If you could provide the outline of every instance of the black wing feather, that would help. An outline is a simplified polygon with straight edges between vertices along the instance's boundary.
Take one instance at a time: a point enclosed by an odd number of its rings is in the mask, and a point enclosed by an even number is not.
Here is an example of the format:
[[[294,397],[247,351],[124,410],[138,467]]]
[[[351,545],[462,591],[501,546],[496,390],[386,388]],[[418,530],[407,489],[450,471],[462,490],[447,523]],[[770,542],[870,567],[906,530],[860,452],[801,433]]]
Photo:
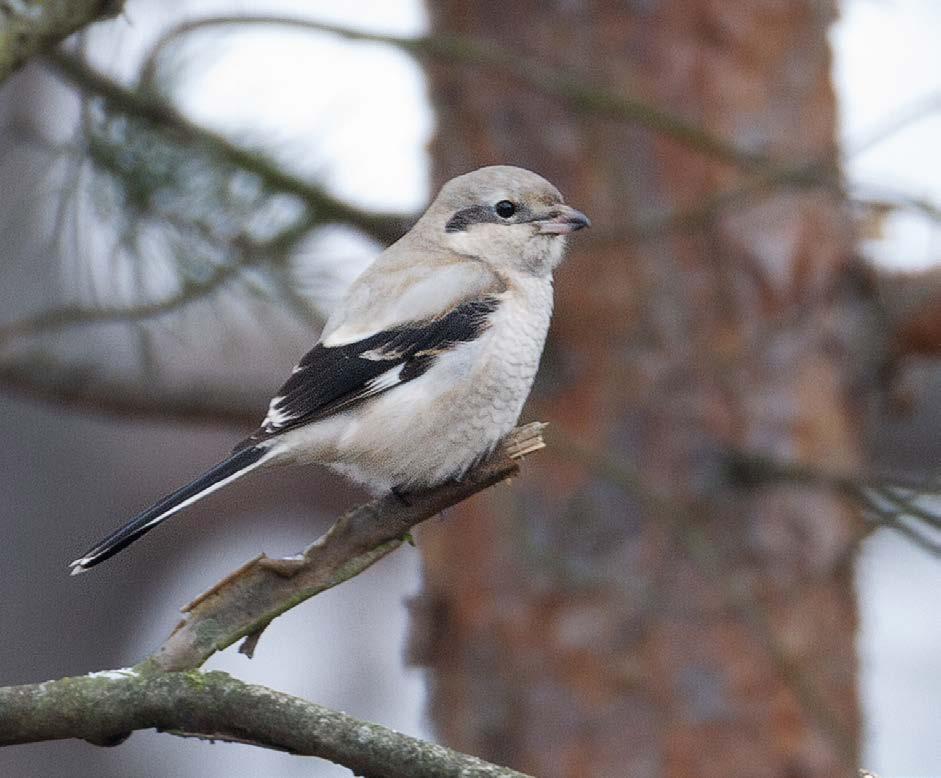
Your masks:
[[[273,406],[277,416],[270,414],[259,430],[239,445],[237,450],[275,436],[289,429],[326,417],[416,378],[429,369],[439,354],[459,343],[473,341],[486,329],[489,317],[497,308],[500,300],[492,295],[462,303],[441,317],[398,326],[353,343],[330,347],[318,344],[301,359],[291,376],[277,393]],[[402,368],[396,382],[388,386],[370,386],[373,381],[400,364]]]

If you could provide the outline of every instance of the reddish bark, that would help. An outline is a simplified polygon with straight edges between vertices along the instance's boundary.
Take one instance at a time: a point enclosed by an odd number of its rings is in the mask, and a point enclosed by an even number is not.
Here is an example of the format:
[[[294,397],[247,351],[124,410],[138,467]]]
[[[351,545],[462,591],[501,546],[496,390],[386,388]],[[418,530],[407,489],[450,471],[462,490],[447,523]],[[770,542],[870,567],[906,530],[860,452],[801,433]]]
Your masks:
[[[886,312],[892,339],[893,355],[898,358],[908,356],[941,357],[941,271],[934,270],[918,273],[894,274],[884,274],[881,280],[881,297]]]
[[[528,417],[546,419],[566,435],[548,436],[556,461],[531,464],[523,478],[420,534],[427,575],[415,625],[417,659],[430,667],[433,721],[446,743],[540,776],[831,776],[854,768],[859,729],[854,646],[856,615],[849,557],[855,529],[849,512],[831,495],[785,486],[749,491],[727,479],[720,465],[719,449],[729,444],[837,468],[857,465],[860,454],[846,384],[862,379],[850,365],[869,332],[857,323],[870,302],[843,283],[854,239],[838,194],[824,187],[785,192],[727,209],[700,229],[637,243],[619,239],[644,214],[693,205],[742,180],[743,172],[625,123],[572,113],[556,101],[495,73],[438,63],[428,66],[440,126],[433,147],[437,182],[485,163],[517,163],[543,173],[594,220],[591,234],[574,238],[572,256],[557,276],[557,312]],[[449,2],[430,4],[434,31],[493,40],[619,93],[644,98],[746,148],[788,162],[830,155],[835,122],[826,33],[834,9],[827,2],[665,0],[651,4]],[[624,465],[589,465],[573,451],[571,439]]]

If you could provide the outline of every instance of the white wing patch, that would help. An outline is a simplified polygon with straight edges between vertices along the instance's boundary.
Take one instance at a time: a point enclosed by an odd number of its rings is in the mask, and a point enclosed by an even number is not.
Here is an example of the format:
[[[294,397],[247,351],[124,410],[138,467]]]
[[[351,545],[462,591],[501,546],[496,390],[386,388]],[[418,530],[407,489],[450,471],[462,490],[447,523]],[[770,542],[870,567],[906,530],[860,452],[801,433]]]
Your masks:
[[[442,316],[416,321],[376,333],[362,341],[340,346],[328,346],[321,342],[305,355],[271,402],[260,429],[243,444],[253,446],[294,426],[348,410],[361,402],[422,376],[443,355],[461,344],[473,341],[489,326],[491,315],[499,308],[503,296],[494,294],[465,301]]]
[[[406,365],[399,364],[370,380],[363,385],[362,391],[357,393],[355,397],[356,400],[365,399],[392,388],[402,383],[401,374]],[[275,396],[270,402],[268,412],[261,426],[267,433],[273,433],[298,418],[298,415],[283,411],[280,406],[285,399],[285,396]]]
[[[401,373],[406,365],[397,365],[366,383],[365,387],[364,396],[370,396],[394,387],[401,382]]]
[[[274,396],[270,402],[268,412],[261,426],[265,429],[270,432],[274,431],[294,419],[295,417],[289,413],[282,411],[279,407],[285,398],[282,396]]]
[[[399,349],[379,348],[365,351],[359,354],[359,358],[375,361],[388,361],[400,359],[404,356],[404,349]]]

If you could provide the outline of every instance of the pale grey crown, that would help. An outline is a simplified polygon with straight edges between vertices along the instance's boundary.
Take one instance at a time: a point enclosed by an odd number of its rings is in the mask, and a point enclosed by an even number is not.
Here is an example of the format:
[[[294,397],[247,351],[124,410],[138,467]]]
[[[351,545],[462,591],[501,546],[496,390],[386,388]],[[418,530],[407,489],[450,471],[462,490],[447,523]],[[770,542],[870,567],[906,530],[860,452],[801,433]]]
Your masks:
[[[565,244],[563,236],[589,225],[586,215],[565,204],[559,190],[544,178],[528,170],[512,166],[490,166],[456,177],[445,184],[416,229],[419,239],[461,255],[484,260],[494,268],[514,269],[537,275],[549,274],[563,258]]]
[[[453,178],[444,185],[434,203],[435,207],[454,210],[473,205],[493,205],[504,199],[532,206],[536,205],[549,206],[564,202],[558,189],[543,177],[527,169],[513,166],[498,165],[485,167]]]

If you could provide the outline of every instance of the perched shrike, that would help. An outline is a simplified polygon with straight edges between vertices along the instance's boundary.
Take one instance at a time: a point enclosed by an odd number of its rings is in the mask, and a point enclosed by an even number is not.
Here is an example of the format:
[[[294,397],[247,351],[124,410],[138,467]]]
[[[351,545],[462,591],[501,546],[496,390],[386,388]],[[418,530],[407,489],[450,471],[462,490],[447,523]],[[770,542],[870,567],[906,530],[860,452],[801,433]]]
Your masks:
[[[173,514],[257,468],[277,464],[322,463],[375,491],[426,488],[463,475],[513,428],[531,388],[543,348],[552,309],[552,273],[563,257],[566,235],[591,223],[584,214],[566,205],[555,186],[527,169],[493,165],[450,180],[412,229],[380,255],[353,284],[327,322],[319,342],[301,360],[273,399],[259,429],[236,447],[231,455],[204,475],[153,505],[70,564],[76,575],[117,553]]]

